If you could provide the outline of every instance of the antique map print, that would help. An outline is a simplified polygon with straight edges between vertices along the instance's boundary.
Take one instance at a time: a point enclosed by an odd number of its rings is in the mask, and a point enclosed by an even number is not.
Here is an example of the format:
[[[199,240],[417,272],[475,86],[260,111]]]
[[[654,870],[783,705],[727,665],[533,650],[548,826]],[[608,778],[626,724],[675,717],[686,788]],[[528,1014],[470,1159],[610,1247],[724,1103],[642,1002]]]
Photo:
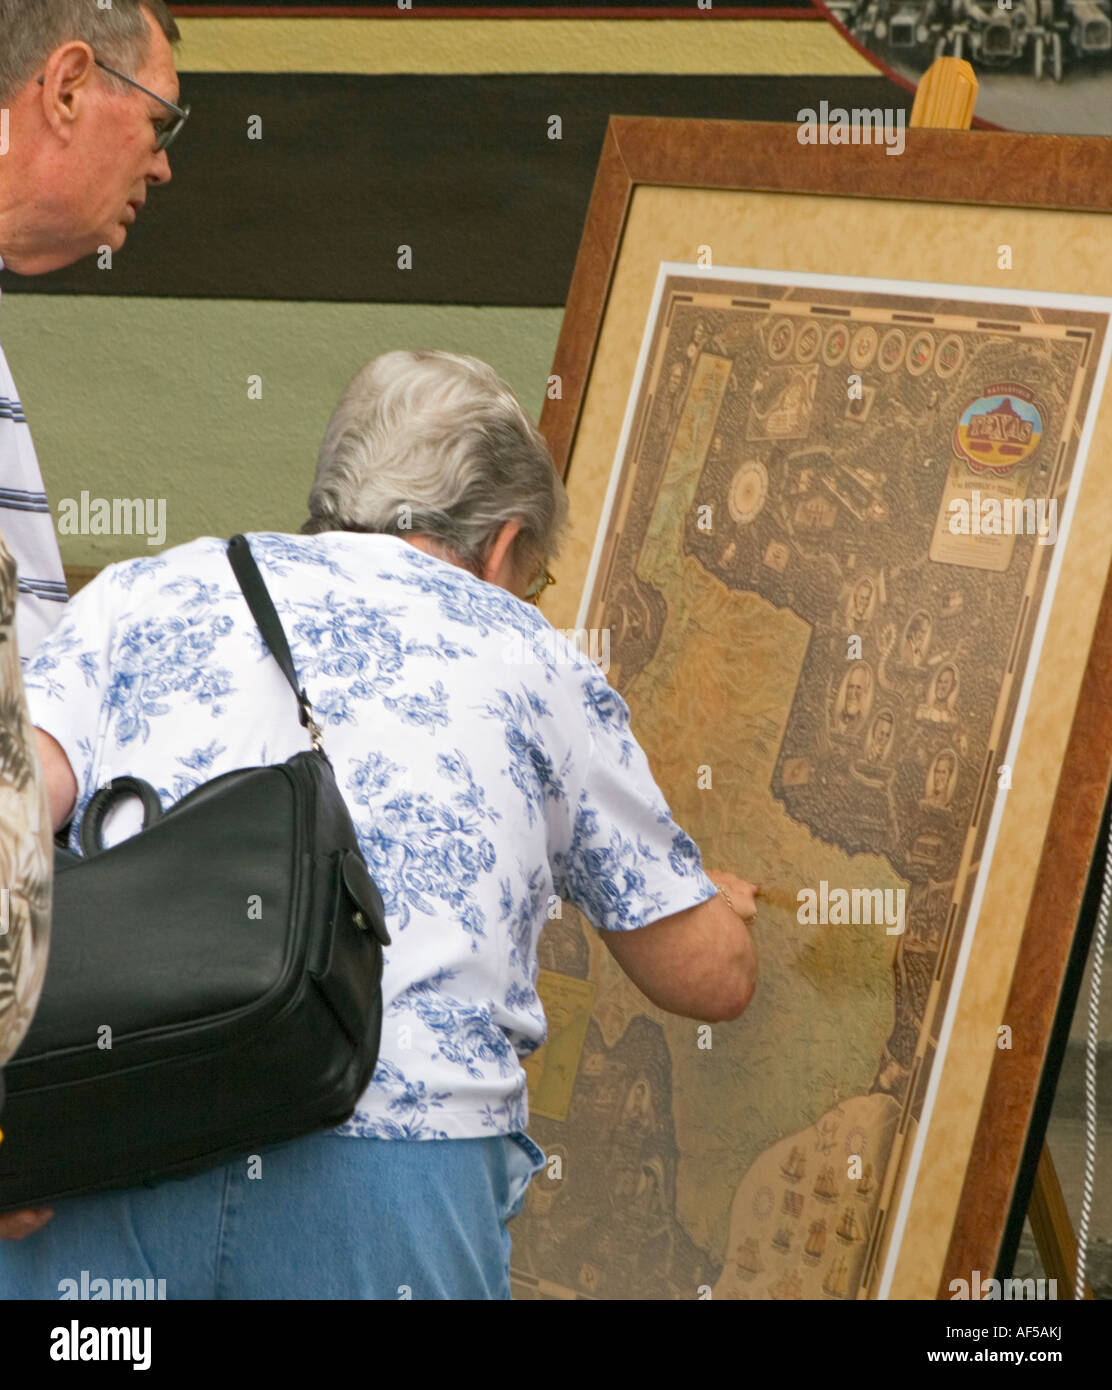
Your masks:
[[[570,908],[541,934],[542,995],[553,1003],[554,1044],[531,1059],[532,1135],[558,1162],[536,1178],[513,1230],[517,1298],[855,1298],[876,1296],[938,1055],[977,878],[1004,849],[988,833],[997,801],[1006,795],[1039,635],[1103,383],[1107,302],[890,282],[662,265],[578,625],[610,629],[610,674],[676,819],[700,845],[706,867],[733,871],[762,887],[755,935],[761,962],[757,996],[739,1020],[708,1027],[652,1009],[610,960],[596,933]]]

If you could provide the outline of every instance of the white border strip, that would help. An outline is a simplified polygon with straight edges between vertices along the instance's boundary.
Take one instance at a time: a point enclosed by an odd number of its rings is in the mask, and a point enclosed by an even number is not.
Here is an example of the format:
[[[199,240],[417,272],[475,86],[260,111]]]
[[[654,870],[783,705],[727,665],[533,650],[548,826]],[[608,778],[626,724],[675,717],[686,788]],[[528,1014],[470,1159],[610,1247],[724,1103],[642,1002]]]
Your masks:
[[[926,299],[940,298],[1061,310],[1079,309],[1109,314],[1110,322],[1099,361],[1095,367],[1090,398],[1061,522],[1036,622],[1005,761],[1015,765],[1078,494],[1112,356],[1112,298],[1040,291],[1008,290],[934,282],[918,282],[731,267],[707,267],[678,262],[661,262],[653,293],[576,624],[584,627],[606,538],[650,347],[649,329],[657,317],[667,276],[684,275],[725,283],[736,281],[799,288],[850,291],[856,290]],[[996,797],[955,969],[916,1137],[902,1189],[877,1298],[888,1298],[952,1031],[1007,797]]]

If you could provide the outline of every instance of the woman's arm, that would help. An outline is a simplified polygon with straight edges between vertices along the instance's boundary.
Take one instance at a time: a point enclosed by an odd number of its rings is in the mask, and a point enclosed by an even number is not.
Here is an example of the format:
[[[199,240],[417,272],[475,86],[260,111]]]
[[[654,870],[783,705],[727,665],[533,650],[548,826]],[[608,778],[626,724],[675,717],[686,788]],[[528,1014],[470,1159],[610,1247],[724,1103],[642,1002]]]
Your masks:
[[[720,890],[717,896],[635,930],[623,931],[602,930],[600,937],[625,974],[652,1003],[670,1013],[706,1022],[735,1021],[753,997],[757,974],[757,953],[749,927],[756,915],[755,885],[725,872],[707,874]],[[725,888],[732,906],[721,892]]]
[[[77,783],[68,758],[61,746],[54,738],[36,726],[34,731],[37,739],[39,757],[46,787],[53,830],[57,832],[69,821],[75,808],[77,793]]]

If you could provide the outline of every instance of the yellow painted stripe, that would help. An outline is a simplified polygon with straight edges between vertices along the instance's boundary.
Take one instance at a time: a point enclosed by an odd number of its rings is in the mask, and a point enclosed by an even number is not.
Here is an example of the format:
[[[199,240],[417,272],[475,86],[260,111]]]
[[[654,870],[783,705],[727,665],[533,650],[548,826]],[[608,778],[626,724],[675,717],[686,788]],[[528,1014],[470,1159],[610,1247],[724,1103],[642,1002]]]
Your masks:
[[[292,19],[182,18],[179,23],[183,38],[177,66],[184,72],[318,72],[380,74],[475,74],[572,73],[878,76],[877,70],[826,23],[785,20],[516,20]]]

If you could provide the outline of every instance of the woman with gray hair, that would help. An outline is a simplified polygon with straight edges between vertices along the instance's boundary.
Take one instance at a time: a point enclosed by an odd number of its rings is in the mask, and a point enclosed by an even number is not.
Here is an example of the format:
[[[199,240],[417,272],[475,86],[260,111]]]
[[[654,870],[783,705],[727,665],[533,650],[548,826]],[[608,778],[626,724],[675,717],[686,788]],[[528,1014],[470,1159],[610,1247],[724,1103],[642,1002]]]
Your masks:
[[[353,381],[328,425],[303,536],[256,534],[249,539],[284,625],[387,915],[383,1036],[377,1071],[348,1124],[182,1181],[69,1201],[31,1238],[0,1250],[0,1298],[53,1297],[75,1269],[95,1276],[165,1279],[168,1298],[508,1298],[509,1223],[545,1158],[529,1138],[524,1059],[545,1040],[545,1018],[536,987],[538,934],[562,897],[585,913],[629,977],[660,1007],[705,1020],[736,1018],[752,994],[756,961],[745,921],[755,914],[752,885],[722,874],[733,911],[703,871],[697,848],[673,821],[629,728],[628,709],[595,666],[556,634],[524,596],[540,587],[566,517],[567,502],[543,440],[508,388],[483,362],[439,352],[392,352],[371,362]],[[110,776],[131,772],[157,788],[164,808],[222,771],[289,758],[304,743],[281,673],[261,642],[226,561],[224,541],[205,538],[154,557],[111,566],[75,598],[26,673],[55,826],[71,823],[72,846],[91,793]],[[125,804],[105,827],[109,844],[137,827]]]
[[[556,553],[559,534],[566,524],[568,505],[545,442],[511,392],[485,362],[440,352],[398,352],[375,358],[353,379],[332,417],[319,454],[317,478],[309,497],[310,518],[301,529],[310,534],[338,530],[404,535],[481,577],[493,545],[508,522],[518,522],[508,554],[520,570],[539,565]]]

